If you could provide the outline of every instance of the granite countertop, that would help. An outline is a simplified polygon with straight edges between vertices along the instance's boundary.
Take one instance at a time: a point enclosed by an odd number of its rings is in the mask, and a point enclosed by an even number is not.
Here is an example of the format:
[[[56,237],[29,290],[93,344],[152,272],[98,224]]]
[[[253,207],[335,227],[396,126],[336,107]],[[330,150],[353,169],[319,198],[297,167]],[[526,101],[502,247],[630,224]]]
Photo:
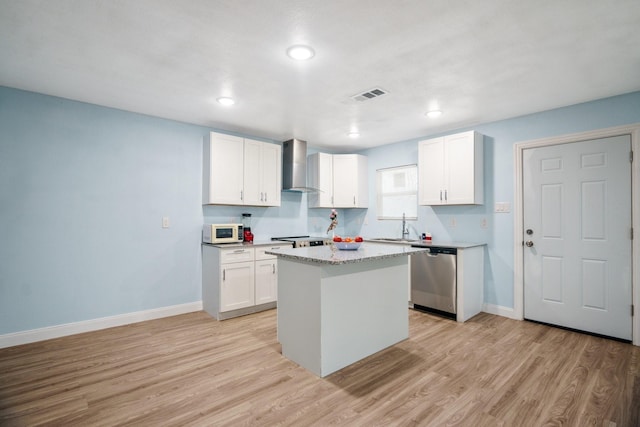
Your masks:
[[[267,250],[265,253],[278,256],[285,259],[311,263],[336,265],[371,261],[409,255],[426,251],[426,249],[418,248],[414,248],[405,245],[401,245],[378,243],[369,243],[365,242],[356,250],[339,250],[333,245],[297,248],[285,248],[277,250]]]

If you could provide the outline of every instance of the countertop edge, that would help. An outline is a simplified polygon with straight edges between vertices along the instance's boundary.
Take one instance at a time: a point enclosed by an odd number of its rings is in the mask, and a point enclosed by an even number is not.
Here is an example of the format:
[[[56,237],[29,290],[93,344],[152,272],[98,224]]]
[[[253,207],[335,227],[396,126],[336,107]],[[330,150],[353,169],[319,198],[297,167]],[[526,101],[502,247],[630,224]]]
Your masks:
[[[279,241],[263,240],[265,241],[256,241],[252,243],[211,243],[201,242],[201,246],[207,246],[221,248],[223,249],[228,248],[246,248],[267,246],[278,245],[284,245],[291,246],[292,244],[291,242]]]
[[[371,255],[367,255],[363,257],[346,259],[332,258],[322,258],[306,255],[300,255],[275,251],[265,251],[266,254],[274,255],[280,258],[311,264],[322,265],[338,265],[353,264],[379,260],[407,256],[416,253],[426,252],[426,248],[411,248],[411,252],[399,251],[395,253],[390,253]]]
[[[418,240],[405,242],[399,241],[391,241],[371,240],[365,239],[366,242],[377,244],[391,244],[408,246],[429,248],[430,247],[441,247],[461,249],[470,248],[480,246],[486,246],[488,243],[468,242],[450,242],[434,241],[431,243],[427,243]]]

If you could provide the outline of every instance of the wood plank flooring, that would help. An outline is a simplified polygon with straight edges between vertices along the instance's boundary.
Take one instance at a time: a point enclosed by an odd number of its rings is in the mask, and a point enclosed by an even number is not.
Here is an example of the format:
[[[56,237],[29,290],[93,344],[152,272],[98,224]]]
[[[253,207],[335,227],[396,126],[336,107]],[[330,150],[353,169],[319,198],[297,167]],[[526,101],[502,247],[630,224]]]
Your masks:
[[[322,379],[282,357],[276,334],[276,310],[219,322],[200,312],[14,347],[0,350],[0,426],[62,425],[67,426],[321,426],[332,425],[357,426],[640,426],[640,347],[528,322],[516,321],[483,313],[463,324],[409,309],[411,338]]]

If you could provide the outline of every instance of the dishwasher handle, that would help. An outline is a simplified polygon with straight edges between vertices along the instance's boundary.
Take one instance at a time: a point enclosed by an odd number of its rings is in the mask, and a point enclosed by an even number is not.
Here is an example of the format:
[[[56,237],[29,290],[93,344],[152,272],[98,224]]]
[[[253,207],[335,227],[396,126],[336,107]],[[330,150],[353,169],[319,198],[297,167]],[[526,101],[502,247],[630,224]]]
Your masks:
[[[434,247],[427,247],[428,253],[427,251],[427,255],[432,256],[437,256],[438,254],[453,255],[457,255],[457,248],[432,246]],[[426,246],[420,245],[411,245],[413,246],[411,247],[424,249],[425,247]]]

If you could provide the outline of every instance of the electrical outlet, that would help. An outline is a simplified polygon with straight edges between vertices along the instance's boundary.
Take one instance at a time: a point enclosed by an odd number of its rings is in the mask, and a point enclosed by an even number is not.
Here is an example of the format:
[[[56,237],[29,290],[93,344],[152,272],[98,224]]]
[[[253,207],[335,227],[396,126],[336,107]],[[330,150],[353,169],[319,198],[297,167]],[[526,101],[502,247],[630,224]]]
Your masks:
[[[456,228],[457,224],[457,221],[455,217],[451,217],[449,223],[450,228]]]
[[[162,217],[162,228],[169,228],[170,226],[169,217]]]
[[[483,218],[481,221],[481,228],[483,229],[487,229],[488,227],[488,223],[486,218]]]

